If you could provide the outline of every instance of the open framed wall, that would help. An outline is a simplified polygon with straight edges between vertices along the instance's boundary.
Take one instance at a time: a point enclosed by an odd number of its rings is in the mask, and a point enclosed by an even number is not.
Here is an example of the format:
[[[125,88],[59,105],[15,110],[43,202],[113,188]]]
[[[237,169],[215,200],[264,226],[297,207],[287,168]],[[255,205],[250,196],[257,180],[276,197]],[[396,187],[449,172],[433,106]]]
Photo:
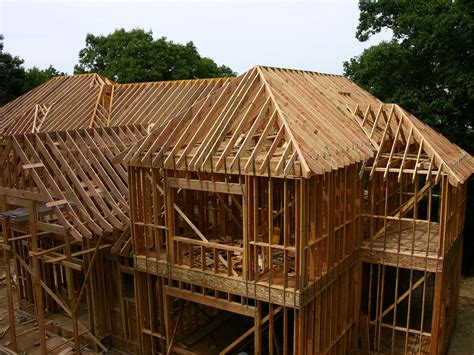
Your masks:
[[[462,168],[455,172],[451,167],[452,161],[462,161],[457,152],[444,145],[445,139],[414,121],[406,112],[394,105],[374,108],[369,107],[362,109],[356,108],[355,117],[378,148],[376,156],[365,163],[361,173],[364,184],[364,238],[361,250],[363,263],[363,279],[361,329],[362,344],[365,351],[429,354],[443,353],[446,349],[456,321],[462,247],[462,239],[466,202],[466,183]]]
[[[142,353],[157,352],[188,342],[189,331],[201,327],[202,312],[186,313],[196,303],[207,306],[217,319],[230,311],[234,320],[243,317],[242,324],[253,324],[237,338],[228,337],[227,344],[220,343],[220,352],[225,353],[243,349],[257,353],[306,353],[345,352],[358,347],[359,306],[361,283],[361,266],[359,255],[362,233],[362,183],[357,177],[362,165],[353,165],[326,175],[303,179],[241,175],[225,175],[217,173],[163,170],[155,168],[129,166],[129,178],[132,224],[133,253],[137,270],[136,298],[143,321],[139,326]],[[183,312],[167,303],[185,303]]]
[[[54,345],[48,344],[48,333],[60,334],[77,352],[85,345],[97,351],[105,351],[112,341],[111,334],[125,334],[123,295],[115,290],[125,290],[122,272],[131,267],[126,247],[130,232],[127,197],[128,191],[125,166],[113,164],[113,159],[123,149],[146,135],[146,129],[142,126],[118,127],[23,135],[6,137],[1,147],[2,169],[0,176],[0,196],[2,228],[2,248],[6,260],[13,260],[17,283],[13,289],[10,277],[7,277],[8,304],[11,327],[10,331],[12,350],[21,350],[23,345],[17,341],[18,335],[15,331],[14,291],[21,309],[35,316],[36,322],[32,324],[32,331],[37,331],[42,352],[52,351]],[[133,348],[134,339],[123,336],[124,347]],[[11,276],[10,263],[5,264]]]

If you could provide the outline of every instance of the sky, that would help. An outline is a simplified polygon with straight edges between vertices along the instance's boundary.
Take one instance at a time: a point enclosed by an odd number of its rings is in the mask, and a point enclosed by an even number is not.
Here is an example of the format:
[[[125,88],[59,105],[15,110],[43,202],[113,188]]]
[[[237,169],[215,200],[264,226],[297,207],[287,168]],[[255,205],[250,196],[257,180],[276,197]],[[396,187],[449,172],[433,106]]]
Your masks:
[[[206,2],[189,0],[173,1],[112,1],[22,0],[0,0],[0,33],[4,35],[4,50],[25,60],[25,66],[45,68],[51,65],[63,72],[72,73],[74,65],[78,63],[78,51],[85,46],[85,37],[87,33],[107,35],[117,28],[151,30],[156,38],[163,36],[175,42],[182,43],[193,41],[202,56],[210,57],[220,65],[225,64],[240,74],[256,65],[264,65],[337,74],[343,74],[343,62],[361,53],[364,48],[390,38],[389,32],[379,34],[367,42],[361,43],[355,38],[359,12],[356,0],[316,1],[278,1],[262,0],[258,1],[216,0]]]

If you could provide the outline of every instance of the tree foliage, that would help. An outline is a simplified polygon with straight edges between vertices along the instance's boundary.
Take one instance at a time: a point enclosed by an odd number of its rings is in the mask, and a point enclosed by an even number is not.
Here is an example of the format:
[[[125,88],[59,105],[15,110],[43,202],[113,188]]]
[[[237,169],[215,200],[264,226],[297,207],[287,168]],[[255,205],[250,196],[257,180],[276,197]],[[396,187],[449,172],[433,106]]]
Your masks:
[[[23,87],[23,92],[26,92],[57,76],[62,76],[66,75],[66,74],[57,70],[51,65],[45,69],[41,69],[35,66],[31,67],[33,68],[26,69],[25,74],[25,79]]]
[[[121,83],[128,82],[136,82],[217,77],[232,76],[236,75],[228,66],[218,66],[211,58],[201,57],[192,41],[184,45],[169,41],[164,37],[154,39],[151,31],[147,32],[141,29],[134,29],[130,31],[119,29],[107,36],[88,34],[86,38],[86,46],[79,53],[79,64],[75,66],[75,73],[95,72]]]
[[[3,35],[0,35],[0,106],[14,99],[24,93],[36,87],[50,79],[56,76],[65,74],[58,71],[51,66],[46,69],[41,69],[34,67],[27,69],[23,68],[24,60],[17,56],[13,56],[10,54],[3,51],[4,46],[3,41]]]
[[[447,1],[443,0],[427,0],[395,1],[391,0],[365,1],[360,0],[359,4],[360,14],[356,37],[361,41],[365,41],[373,35],[387,29],[393,32],[392,40],[366,49],[362,54],[344,63],[345,75],[386,102],[395,102],[409,110],[470,153],[474,152],[474,2],[466,0]],[[474,232],[474,182],[472,178],[468,185],[468,192],[465,234],[467,237]],[[474,271],[474,239],[465,237],[463,272]]]
[[[15,98],[23,93],[23,88],[25,77],[25,72],[22,66],[23,60],[17,56],[13,56],[10,54],[3,51],[4,46],[3,43],[3,36],[0,34],[0,105],[1,105]]]
[[[470,1],[424,1],[420,0],[408,1],[381,0],[376,2],[359,1],[360,14],[356,37],[361,41],[365,41],[373,35],[383,30],[391,30],[393,34],[392,40],[366,49],[362,54],[344,63],[345,74],[350,78],[386,102],[395,102],[401,105],[429,124],[472,154],[474,150],[474,72],[474,3]]]

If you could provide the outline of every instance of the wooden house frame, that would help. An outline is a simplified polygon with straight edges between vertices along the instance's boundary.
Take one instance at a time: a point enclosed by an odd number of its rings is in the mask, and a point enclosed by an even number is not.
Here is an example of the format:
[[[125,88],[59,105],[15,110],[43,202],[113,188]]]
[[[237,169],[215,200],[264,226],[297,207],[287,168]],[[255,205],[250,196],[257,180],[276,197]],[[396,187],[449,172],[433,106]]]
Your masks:
[[[364,351],[438,352],[445,349],[454,324],[459,277],[460,243],[465,211],[465,182],[473,170],[473,158],[396,105],[385,105],[343,78],[305,72],[256,67],[181,114],[122,154],[129,165],[132,229],[136,268],[157,276],[146,281],[161,285],[156,305],[145,295],[137,293],[138,311],[159,315],[160,322],[142,324],[141,350],[161,351],[192,328],[189,324],[179,325],[181,312],[168,311],[179,299],[245,314],[253,316],[255,325],[228,345],[226,351],[238,346],[253,334],[253,345],[256,353],[273,352],[277,343],[283,353],[342,353],[358,347],[359,324]],[[274,310],[283,307],[283,331],[276,335]],[[387,288],[389,267],[395,290]],[[420,304],[421,316],[414,313],[412,304]],[[390,344],[380,344],[388,329]],[[427,292],[431,285],[433,301],[428,302]],[[415,289],[423,290],[422,297],[414,297]],[[439,199],[435,218],[433,198]],[[283,255],[281,266],[277,263],[276,253]],[[448,281],[448,274],[458,275]]]
[[[126,167],[112,162],[113,158],[123,149],[145,136],[147,132],[144,126],[129,126],[125,128],[101,128],[59,132],[35,133],[6,137],[0,153],[4,156],[1,174],[1,213],[3,240],[2,244],[6,260],[14,258],[17,277],[16,291],[21,308],[25,310],[34,310],[38,321],[39,336],[42,351],[47,352],[45,333],[49,324],[47,315],[60,311],[70,316],[74,331],[69,336],[74,340],[76,352],[85,344],[92,345],[94,349],[106,350],[99,337],[111,333],[110,328],[108,299],[114,299],[115,280],[104,276],[110,274],[119,277],[117,256],[113,257],[109,250],[115,248],[120,256],[127,247],[123,240],[130,235],[127,197],[128,193]],[[7,278],[12,344],[13,351],[17,346],[13,310],[11,280]],[[86,322],[78,320],[78,314],[86,312],[88,317]],[[7,274],[10,266],[7,262]]]
[[[10,330],[11,346],[14,351],[19,350],[17,339],[22,334],[15,332],[14,295],[19,302],[21,309],[34,313],[38,321],[33,330],[38,332],[42,352],[51,351],[47,344],[46,333],[57,333],[67,338],[78,352],[85,345],[102,352],[111,344],[134,352],[136,333],[133,323],[135,308],[133,285],[133,270],[130,258],[131,244],[128,198],[127,166],[112,163],[118,154],[146,136],[153,126],[167,120],[211,91],[231,80],[231,78],[131,84],[117,84],[95,74],[56,78],[0,108],[1,135],[0,213],[3,255],[6,260],[13,259],[17,278],[16,291],[12,288],[10,263],[6,263],[9,313],[12,325]],[[72,331],[58,325],[49,317],[57,312],[63,313],[71,319]]]
[[[368,134],[377,150],[375,158],[368,161],[361,172],[367,182],[364,239],[361,250],[365,268],[363,288],[364,339],[366,347],[378,352],[429,353],[434,354],[446,352],[457,315],[462,246],[462,237],[466,204],[466,180],[472,173],[472,157],[451,143],[445,138],[396,105],[357,105],[353,112],[362,129]]]
[[[135,353],[202,353],[204,338],[211,336],[215,353],[245,352],[280,354],[346,353],[359,349],[363,352],[441,353],[446,349],[456,318],[467,180],[474,170],[473,158],[397,105],[385,104],[342,76],[258,66],[236,78],[119,85],[99,76],[82,76],[57,90],[48,84],[0,109],[2,126],[0,198],[4,259],[13,259],[24,283],[17,288],[23,308],[35,308],[43,352],[47,350],[45,331],[51,331],[47,313],[60,308],[70,316],[74,329],[67,336],[77,351],[85,344],[100,352],[110,344]],[[73,91],[83,104],[69,112],[68,92]],[[13,289],[8,281],[10,317],[14,318]],[[48,112],[46,87],[58,110]],[[87,325],[77,318],[86,303]],[[39,101],[38,114],[30,115],[34,103]],[[220,328],[234,330],[219,337]],[[105,284],[119,292],[110,295]],[[17,347],[12,329],[12,348]]]

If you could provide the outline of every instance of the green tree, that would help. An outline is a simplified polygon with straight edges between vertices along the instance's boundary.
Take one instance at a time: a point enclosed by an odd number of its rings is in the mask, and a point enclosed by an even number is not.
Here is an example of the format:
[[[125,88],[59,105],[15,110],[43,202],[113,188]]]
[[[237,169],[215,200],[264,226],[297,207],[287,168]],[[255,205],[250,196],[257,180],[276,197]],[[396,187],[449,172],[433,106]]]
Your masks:
[[[0,35],[0,106],[22,94],[25,77],[25,71],[22,65],[24,61],[17,56],[13,56],[10,54],[3,51],[4,46],[3,43],[3,35]]]
[[[361,41],[365,41],[374,34],[386,29],[392,30],[393,40],[366,49],[362,54],[344,63],[345,75],[385,101],[399,103],[472,154],[474,153],[474,67],[474,1],[424,1],[420,0],[408,1],[398,1],[382,0],[377,2],[359,1],[360,15],[356,36]]]
[[[345,75],[386,102],[395,102],[404,107],[470,153],[474,153],[474,2],[466,0],[447,1],[443,0],[427,0],[397,1],[390,0],[368,1],[359,1],[360,14],[356,37],[361,41],[365,41],[373,35],[387,29],[393,33],[391,41],[378,44],[367,49],[360,55],[344,63]],[[467,235],[474,232],[474,184],[471,179],[468,190],[467,215],[465,231]],[[474,243],[466,239],[465,252],[468,260],[474,258]]]
[[[225,66],[218,66],[212,59],[201,56],[192,41],[184,45],[169,41],[164,37],[155,40],[151,31],[146,32],[142,29],[134,29],[129,31],[118,29],[107,36],[88,34],[86,38],[86,46],[79,53],[79,64],[75,66],[75,73],[95,72],[121,83],[128,82],[135,82],[202,78],[232,76],[237,75],[231,69]]]
[[[10,54],[3,51],[4,46],[3,41],[4,37],[0,33],[0,106],[10,101],[56,76],[65,74],[58,71],[52,66],[46,69],[40,69],[35,66],[26,70],[23,66],[24,60],[17,56],[13,56]]]
[[[47,81],[53,78],[53,77],[66,75],[66,74],[57,70],[51,65],[45,69],[41,69],[35,66],[26,70],[25,73],[25,77],[23,87],[23,93],[33,89],[38,86]]]

